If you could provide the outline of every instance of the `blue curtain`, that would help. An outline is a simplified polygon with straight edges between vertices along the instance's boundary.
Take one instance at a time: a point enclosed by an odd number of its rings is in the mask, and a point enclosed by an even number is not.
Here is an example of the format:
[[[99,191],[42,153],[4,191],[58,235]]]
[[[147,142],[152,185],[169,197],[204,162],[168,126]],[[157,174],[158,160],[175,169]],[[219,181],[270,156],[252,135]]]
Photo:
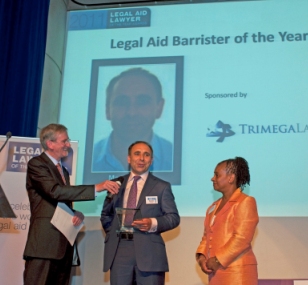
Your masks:
[[[43,74],[47,29],[48,12],[50,0],[0,0],[0,135],[5,135],[9,130],[13,136],[35,137],[37,129],[41,90]]]

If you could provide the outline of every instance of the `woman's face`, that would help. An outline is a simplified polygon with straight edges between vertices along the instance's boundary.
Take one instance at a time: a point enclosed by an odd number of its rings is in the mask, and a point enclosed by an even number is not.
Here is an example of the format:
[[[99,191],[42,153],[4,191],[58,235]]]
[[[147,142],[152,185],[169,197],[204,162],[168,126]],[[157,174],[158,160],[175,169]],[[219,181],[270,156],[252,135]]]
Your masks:
[[[217,165],[214,171],[214,175],[211,180],[213,183],[213,187],[216,191],[223,192],[224,192],[224,190],[230,187],[231,175],[226,172],[226,163],[222,163],[222,164]]]

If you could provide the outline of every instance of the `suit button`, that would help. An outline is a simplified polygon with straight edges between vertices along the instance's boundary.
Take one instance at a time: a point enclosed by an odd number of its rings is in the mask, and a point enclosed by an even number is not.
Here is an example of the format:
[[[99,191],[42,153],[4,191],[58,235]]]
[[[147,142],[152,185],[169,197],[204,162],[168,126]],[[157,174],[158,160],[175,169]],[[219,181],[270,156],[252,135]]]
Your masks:
[[[210,250],[212,247],[212,245],[209,245]]]

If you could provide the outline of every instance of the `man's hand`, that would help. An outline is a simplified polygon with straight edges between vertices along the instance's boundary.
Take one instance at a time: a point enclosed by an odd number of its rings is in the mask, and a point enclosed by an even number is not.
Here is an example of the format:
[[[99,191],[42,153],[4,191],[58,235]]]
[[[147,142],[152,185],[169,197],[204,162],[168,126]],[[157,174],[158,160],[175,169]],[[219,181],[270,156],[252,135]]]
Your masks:
[[[95,191],[98,192],[104,191],[104,190],[109,192],[113,194],[117,194],[119,190],[120,186],[119,184],[113,181],[107,180],[95,185]]]
[[[80,211],[75,211],[74,213],[74,217],[72,218],[72,222],[74,226],[78,226],[83,222],[84,218],[84,217],[83,213],[79,212]]]
[[[207,261],[206,257],[202,254],[200,254],[197,260],[198,263],[201,269],[204,273],[209,274],[213,272],[213,270],[209,269],[207,266]]]
[[[133,221],[132,226],[140,230],[141,231],[145,231],[145,232],[150,230],[151,228],[152,222],[150,218],[144,218],[142,219]]]

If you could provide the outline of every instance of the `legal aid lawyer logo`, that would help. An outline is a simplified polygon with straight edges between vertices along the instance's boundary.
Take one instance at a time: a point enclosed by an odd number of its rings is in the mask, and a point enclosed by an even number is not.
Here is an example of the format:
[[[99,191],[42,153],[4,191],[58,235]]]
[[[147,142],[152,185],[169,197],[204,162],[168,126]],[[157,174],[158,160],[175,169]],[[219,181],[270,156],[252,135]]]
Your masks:
[[[40,155],[43,150],[42,149],[41,145],[38,143],[15,142],[9,142],[8,154],[7,165],[7,171],[16,172],[26,172],[27,168],[27,164],[28,162],[32,157]]]
[[[122,28],[145,27],[149,27],[151,22],[151,10],[148,8],[126,8],[128,9],[124,9],[110,10],[108,11],[107,20],[107,29],[114,28]]]
[[[40,143],[17,142],[9,142],[8,153],[7,164],[6,171],[15,172],[27,172],[27,165],[30,159],[41,154],[43,150]],[[62,159],[63,166],[67,169],[70,175],[72,174],[73,156],[73,151],[70,147],[68,156]]]
[[[208,133],[205,135],[208,137],[217,137],[219,138],[215,141],[218,142],[222,142],[226,139],[225,138],[235,135],[235,133],[232,129],[231,125],[230,124],[226,124],[219,120],[216,124],[214,130],[210,130],[212,129],[208,128]]]

